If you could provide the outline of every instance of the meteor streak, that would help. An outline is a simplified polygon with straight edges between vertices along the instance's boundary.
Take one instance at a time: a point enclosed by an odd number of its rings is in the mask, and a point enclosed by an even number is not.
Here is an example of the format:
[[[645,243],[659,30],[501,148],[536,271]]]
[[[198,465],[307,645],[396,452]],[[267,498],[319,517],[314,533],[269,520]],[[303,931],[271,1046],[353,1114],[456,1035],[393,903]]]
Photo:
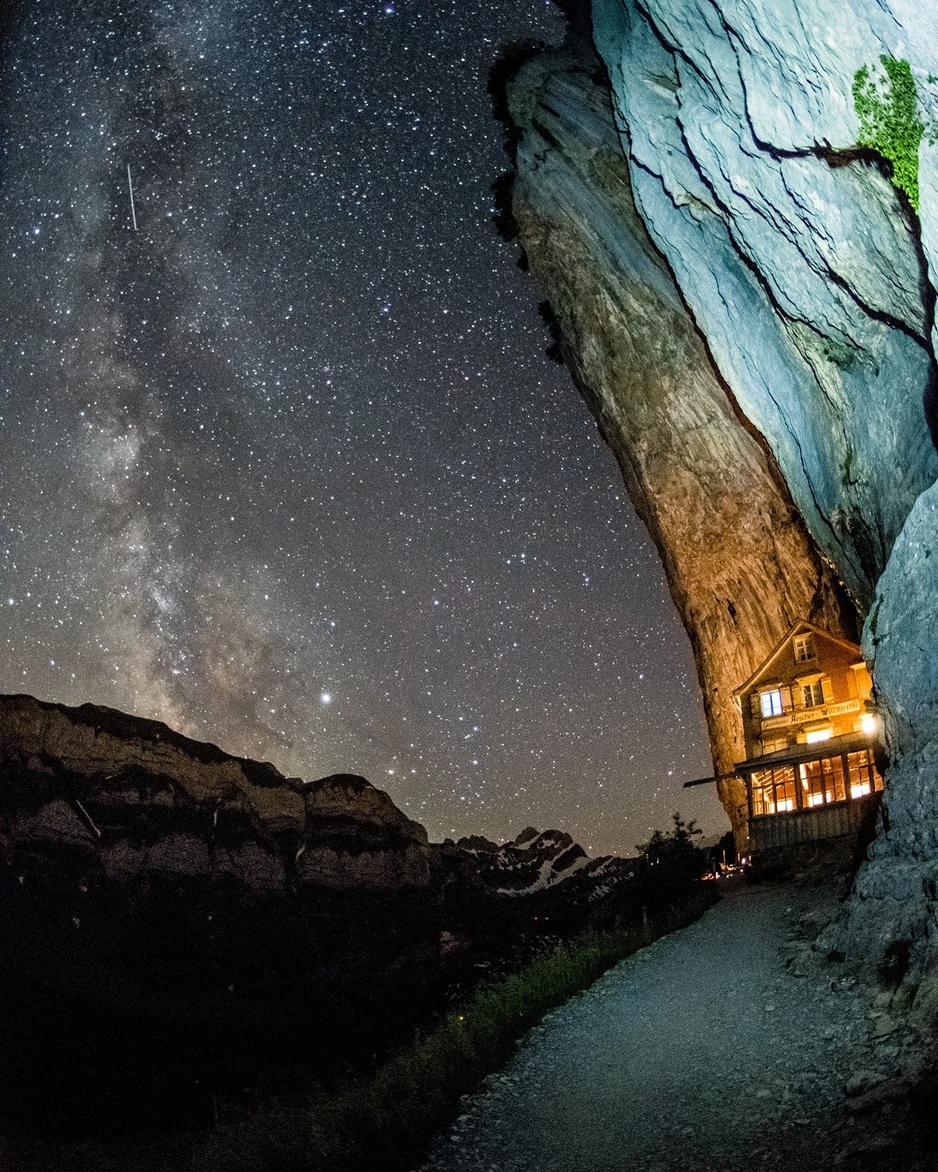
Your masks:
[[[136,232],[137,229],[137,224],[135,212],[134,198],[131,172],[129,162],[127,165],[127,174],[131,208],[133,227]]]

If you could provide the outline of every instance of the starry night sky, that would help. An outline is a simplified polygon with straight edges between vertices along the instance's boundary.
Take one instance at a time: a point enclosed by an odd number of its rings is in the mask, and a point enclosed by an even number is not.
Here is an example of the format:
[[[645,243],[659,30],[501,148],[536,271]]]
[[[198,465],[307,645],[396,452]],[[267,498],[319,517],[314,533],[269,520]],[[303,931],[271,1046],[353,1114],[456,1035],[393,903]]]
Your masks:
[[[624,495],[614,462],[563,368],[549,361],[536,288],[491,226],[491,182],[506,165],[484,82],[499,46],[522,37],[557,42],[563,20],[545,0],[404,0],[335,4],[320,0],[91,0],[81,4],[33,4],[8,17],[2,91],[7,144],[2,190],[3,390],[0,438],[0,551],[4,613],[0,689],[73,704],[91,700],[147,716],[307,778],[345,770],[367,775],[436,838],[472,833],[511,838],[529,824],[567,828],[592,852],[630,851],[677,808],[715,833],[727,825],[710,786],[682,793],[679,782],[711,771],[693,661],[655,554]]]

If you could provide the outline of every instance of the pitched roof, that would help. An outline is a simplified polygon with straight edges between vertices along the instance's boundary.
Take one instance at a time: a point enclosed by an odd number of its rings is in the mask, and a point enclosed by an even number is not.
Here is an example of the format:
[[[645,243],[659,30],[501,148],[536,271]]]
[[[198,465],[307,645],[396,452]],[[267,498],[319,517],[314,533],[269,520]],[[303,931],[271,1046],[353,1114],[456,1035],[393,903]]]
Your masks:
[[[745,682],[735,689],[733,694],[738,697],[750,689],[759,677],[763,675],[775,659],[785,648],[792,638],[803,632],[810,632],[840,645],[852,651],[858,658],[862,658],[861,648],[856,644],[833,634],[803,619],[795,622],[763,661]]]

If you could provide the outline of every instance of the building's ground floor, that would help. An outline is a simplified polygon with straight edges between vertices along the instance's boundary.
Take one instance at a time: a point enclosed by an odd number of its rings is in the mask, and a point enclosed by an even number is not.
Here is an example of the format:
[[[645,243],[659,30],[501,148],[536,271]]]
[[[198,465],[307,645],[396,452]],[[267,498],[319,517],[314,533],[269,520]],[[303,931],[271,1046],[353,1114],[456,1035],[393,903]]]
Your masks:
[[[746,777],[750,817],[794,811],[860,798],[882,789],[883,783],[870,748],[863,748],[830,756],[753,771]]]
[[[871,817],[870,811],[878,804],[883,782],[875,757],[874,746],[868,738],[850,736],[827,741],[820,745],[805,745],[741,763],[737,768],[747,783],[750,852],[829,839],[856,836]]]

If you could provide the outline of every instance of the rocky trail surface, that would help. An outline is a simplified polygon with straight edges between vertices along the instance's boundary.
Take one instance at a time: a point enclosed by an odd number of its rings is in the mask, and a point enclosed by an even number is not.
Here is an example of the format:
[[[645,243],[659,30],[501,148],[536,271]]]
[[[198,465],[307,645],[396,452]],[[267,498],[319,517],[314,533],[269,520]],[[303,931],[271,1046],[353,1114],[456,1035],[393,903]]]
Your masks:
[[[926,1148],[929,1110],[918,1105],[928,1066],[922,1038],[890,1016],[888,993],[862,984],[810,946],[837,908],[836,895],[818,887],[735,887],[700,921],[623,962],[582,995],[556,1011],[528,1036],[512,1063],[471,1100],[453,1129],[439,1140],[422,1172],[521,1172],[535,1166],[542,1172],[696,1172],[761,1168],[779,1170],[938,1169]]]

